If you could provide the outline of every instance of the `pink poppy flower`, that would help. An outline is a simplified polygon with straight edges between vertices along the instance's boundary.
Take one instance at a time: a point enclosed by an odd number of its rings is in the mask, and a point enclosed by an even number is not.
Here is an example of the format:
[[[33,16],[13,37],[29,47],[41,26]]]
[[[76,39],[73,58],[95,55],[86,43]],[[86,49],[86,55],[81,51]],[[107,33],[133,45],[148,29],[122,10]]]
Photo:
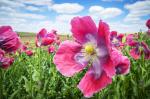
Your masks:
[[[112,57],[114,53],[112,53],[112,49],[111,45],[110,38],[109,26],[105,23],[101,21],[99,23],[99,27],[97,28],[91,17],[87,16],[81,18],[80,17],[76,17],[71,20],[72,29],[71,30],[75,39],[75,43],[74,41],[65,41],[61,43],[54,57],[54,62],[58,71],[63,75],[69,77],[70,77],[79,72],[83,69],[89,64],[90,66],[88,70],[85,75],[79,83],[78,87],[83,93],[85,97],[90,97],[95,93],[96,93],[104,88],[112,82],[112,78],[116,73],[116,64],[113,63]],[[124,73],[124,69],[120,72]],[[124,68],[119,65],[117,66],[122,68]],[[122,63],[123,59],[119,61]],[[115,61],[117,61],[116,58]]]
[[[12,58],[0,57],[0,67],[6,69],[11,65],[12,65],[12,64],[14,61],[14,59]]]
[[[55,47],[56,46],[53,45],[49,46],[48,51],[50,53],[56,52],[55,51]]]
[[[28,56],[32,56],[33,54],[34,53],[30,50],[26,50],[25,52]]]
[[[148,19],[146,23],[146,25],[148,28],[149,30],[150,28],[150,19]]]
[[[34,55],[33,54],[32,50],[28,50],[28,47],[22,44],[21,46],[20,53],[20,54],[24,52],[25,54],[26,52],[26,55],[30,56]]]
[[[52,30],[49,34],[46,29],[42,29],[36,36],[36,45],[37,47],[42,46],[46,46],[52,44],[57,38],[56,31]]]
[[[0,29],[0,48],[5,51],[8,52],[14,52],[20,47],[21,43],[19,38],[16,32],[14,32],[10,26],[1,26]]]
[[[144,42],[139,43],[141,42],[135,42],[133,43],[131,44],[133,45],[129,45],[133,48],[130,50],[130,54],[134,59],[138,60],[136,59],[139,59],[142,54],[144,54],[144,58],[146,59],[150,59],[150,49],[149,49],[147,44]]]
[[[136,44],[136,39],[140,38],[138,36],[138,34],[128,34],[126,38],[126,44],[130,46],[134,46],[135,42]]]
[[[122,42],[123,36],[124,38],[124,34],[121,34],[117,35],[117,31],[112,31],[110,35],[110,39],[112,43],[113,46],[115,47],[119,47],[124,45]]]
[[[0,49],[0,67],[6,69],[7,68],[13,63],[14,59],[12,58],[8,58],[4,57],[5,52],[4,51]]]
[[[27,50],[28,49],[27,46],[26,46],[22,44],[21,47],[21,52],[23,52]]]
[[[61,42],[59,39],[57,41],[56,39],[56,44],[59,46]]]

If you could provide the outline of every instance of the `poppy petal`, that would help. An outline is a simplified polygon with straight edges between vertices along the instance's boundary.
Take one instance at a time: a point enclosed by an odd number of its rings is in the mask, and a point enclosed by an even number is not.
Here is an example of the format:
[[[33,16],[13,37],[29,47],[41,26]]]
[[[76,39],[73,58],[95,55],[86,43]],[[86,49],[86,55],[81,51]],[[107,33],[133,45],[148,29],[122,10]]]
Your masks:
[[[73,76],[74,74],[82,70],[85,66],[84,66],[75,60],[75,55],[80,52],[81,48],[81,45],[78,43],[71,41],[65,41],[61,43],[58,49],[58,50],[55,55],[53,61],[55,64],[58,71],[63,75],[69,77]]]
[[[93,94],[99,92],[100,91],[108,85],[112,83],[112,79],[110,77],[109,78],[105,72],[102,72],[101,76],[99,78],[95,78],[95,76],[92,72],[92,70],[89,70],[81,80],[78,85],[78,88],[81,90],[85,97],[90,98],[88,97],[92,97]]]
[[[71,24],[72,28],[71,30],[73,34],[73,36],[77,41],[81,43],[85,43],[87,40],[87,39],[86,35],[89,34],[96,36],[97,30],[96,26],[94,22],[91,18],[90,16],[86,16],[84,17],[76,17],[71,20]]]

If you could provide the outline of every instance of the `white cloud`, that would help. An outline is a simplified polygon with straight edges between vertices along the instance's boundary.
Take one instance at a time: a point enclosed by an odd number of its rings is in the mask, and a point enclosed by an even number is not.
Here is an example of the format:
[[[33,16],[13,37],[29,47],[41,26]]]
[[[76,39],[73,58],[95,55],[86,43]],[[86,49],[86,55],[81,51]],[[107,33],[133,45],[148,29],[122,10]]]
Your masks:
[[[26,20],[25,19],[17,18],[0,18],[0,24],[3,25],[16,24],[20,24],[24,22],[26,22]]]
[[[9,7],[4,6],[0,6],[0,11],[10,12],[14,12],[17,11]]]
[[[105,9],[103,7],[99,6],[92,6],[89,8],[89,12],[94,14],[97,13],[101,12]]]
[[[11,27],[16,31],[21,32],[19,31],[24,32],[32,32],[37,33],[41,30],[39,29],[45,28],[49,31],[51,31],[53,29],[57,30],[59,34],[71,34],[70,31],[70,22],[63,21],[57,20],[51,21],[53,20],[39,20],[41,21],[37,20],[37,21],[28,20],[21,18],[0,18],[0,26],[5,25],[13,26]]]
[[[148,28],[144,25],[142,25],[146,23],[145,22],[144,20],[141,24],[137,23],[127,24],[129,23],[124,23],[120,21],[121,22],[113,22],[109,23],[111,31],[112,30],[114,30],[119,32],[120,33],[133,33],[141,31],[139,30],[146,31],[147,29]]]
[[[38,14],[35,14],[31,13],[33,14],[27,13],[10,13],[9,15],[13,17],[20,18],[34,19],[45,19],[46,17],[46,16]]]
[[[78,15],[69,15],[65,14],[61,14],[57,16],[56,15],[56,20],[60,22],[70,22],[73,17],[80,16]]]
[[[53,1],[51,0],[1,0],[0,3],[0,5],[7,5],[13,7],[22,7],[26,5],[24,4],[30,4],[38,6],[46,6],[44,5],[48,6],[52,5]]]
[[[51,31],[53,29],[57,30],[58,34],[71,34],[70,31],[70,25],[69,23],[56,21],[54,22],[50,20],[44,20],[46,21],[31,22],[27,21],[29,22],[25,22],[21,23],[18,25],[18,23],[8,23],[8,24],[6,23],[1,25],[11,25],[15,31],[19,31],[19,32],[21,31],[26,32],[30,32],[37,33],[41,30],[39,29],[45,28],[48,30],[46,31]]]
[[[85,8],[83,6],[78,4],[79,3],[64,3],[62,4],[56,4],[52,5],[51,9],[52,9],[58,13],[70,14],[77,13],[83,10]]]
[[[117,8],[104,8],[100,6],[91,6],[89,9],[90,14],[93,18],[98,19],[102,18],[105,19],[111,18],[121,15],[123,11],[121,9]]]
[[[51,0],[0,0],[0,7],[4,9],[5,10],[11,10],[9,9],[16,10],[21,9],[25,10],[34,11],[42,11],[44,6],[45,8],[52,5],[53,3],[53,1]]]
[[[31,11],[42,11],[42,9],[37,7],[31,6],[26,6],[25,9]]]
[[[44,6],[45,5],[49,6],[53,4],[53,1],[51,0],[23,0],[22,2],[26,4],[31,4],[39,6]]]
[[[129,12],[125,19],[123,20],[126,22],[131,22],[135,20],[139,20],[142,16],[150,16],[150,1],[138,1],[132,4],[129,4],[125,5],[125,8],[129,10]]]
[[[30,19],[36,19],[34,20],[39,19],[44,19],[47,17],[45,16],[40,14],[30,13],[14,12],[9,12],[1,11],[0,14],[2,15],[1,18],[6,17],[13,18],[17,18]]]
[[[26,6],[24,4],[20,2],[22,0],[18,1],[20,0],[0,0],[0,6],[8,6],[12,8],[17,8]]]

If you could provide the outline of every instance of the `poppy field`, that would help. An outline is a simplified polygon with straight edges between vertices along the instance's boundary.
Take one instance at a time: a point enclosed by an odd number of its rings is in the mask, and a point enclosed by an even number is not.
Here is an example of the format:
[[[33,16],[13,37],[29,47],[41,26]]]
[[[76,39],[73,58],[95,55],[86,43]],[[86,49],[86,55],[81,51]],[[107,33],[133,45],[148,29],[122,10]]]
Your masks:
[[[83,99],[87,98],[94,99],[150,99],[150,30],[150,18],[145,24],[147,27],[147,32],[141,31],[137,33],[119,33],[116,31],[110,31],[109,23],[105,23],[101,19],[97,25],[90,16],[85,16],[83,17],[75,17],[70,21],[72,35],[60,36],[55,29],[49,32],[44,28],[34,35],[23,35],[15,32],[11,26],[1,26],[0,29],[0,99]]]

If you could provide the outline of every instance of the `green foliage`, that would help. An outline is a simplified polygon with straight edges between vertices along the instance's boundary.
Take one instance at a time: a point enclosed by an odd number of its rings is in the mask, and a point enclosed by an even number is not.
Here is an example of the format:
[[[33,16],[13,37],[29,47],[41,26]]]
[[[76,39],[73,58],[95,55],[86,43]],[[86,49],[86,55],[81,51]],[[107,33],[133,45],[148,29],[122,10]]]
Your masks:
[[[14,63],[9,69],[5,70],[0,69],[0,99],[84,99],[83,95],[77,87],[77,85],[81,79],[84,75],[86,71],[84,71],[70,78],[62,76],[56,69],[55,65],[52,63],[54,54],[50,54],[43,49],[39,48],[37,48],[33,50],[35,50],[35,54],[34,55],[30,57],[28,56],[24,53],[20,54],[16,54]],[[125,47],[123,50],[124,54],[129,57],[129,58],[131,62],[131,68],[129,74],[125,75],[117,75],[117,76],[113,78],[113,83],[98,93],[93,96],[92,99],[149,99],[150,97],[150,62],[149,60],[145,60],[143,55],[139,60],[134,60],[129,54],[129,47]],[[142,35],[142,41],[143,39],[148,43],[150,43],[146,37]]]

